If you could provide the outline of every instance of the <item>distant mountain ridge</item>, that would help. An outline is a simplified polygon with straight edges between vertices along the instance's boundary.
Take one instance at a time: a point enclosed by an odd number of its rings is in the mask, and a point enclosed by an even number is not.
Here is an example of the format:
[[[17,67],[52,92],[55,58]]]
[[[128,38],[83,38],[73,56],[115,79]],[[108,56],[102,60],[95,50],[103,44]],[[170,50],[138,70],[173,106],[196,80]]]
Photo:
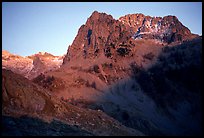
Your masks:
[[[30,56],[24,57],[17,55],[12,54],[5,50],[3,50],[2,53],[2,68],[11,70],[16,73],[20,74],[29,79],[32,79],[43,73],[47,71],[54,70],[58,69],[62,63],[63,57],[64,56],[53,56],[53,55],[46,52],[40,52],[36,54]]]

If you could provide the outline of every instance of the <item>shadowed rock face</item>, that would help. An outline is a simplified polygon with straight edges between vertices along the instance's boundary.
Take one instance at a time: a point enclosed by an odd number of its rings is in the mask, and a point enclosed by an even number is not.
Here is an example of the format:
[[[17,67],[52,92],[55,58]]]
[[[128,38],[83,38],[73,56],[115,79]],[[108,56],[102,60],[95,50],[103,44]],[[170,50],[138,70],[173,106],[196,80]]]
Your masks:
[[[181,42],[185,40],[192,39],[198,35],[191,34],[190,30],[181,23],[175,16],[155,17],[146,16],[142,14],[130,14],[120,17],[119,20],[113,19],[112,15],[108,15],[105,13],[100,13],[95,10],[87,20],[85,24],[81,26],[76,37],[72,44],[68,49],[67,54],[63,60],[63,64],[66,64],[67,62],[76,58],[97,58],[103,55],[108,58],[115,57],[116,52],[121,45],[127,46],[127,50],[131,51],[131,46],[134,46],[134,39],[152,39],[157,40],[165,44],[168,44],[176,42]]]

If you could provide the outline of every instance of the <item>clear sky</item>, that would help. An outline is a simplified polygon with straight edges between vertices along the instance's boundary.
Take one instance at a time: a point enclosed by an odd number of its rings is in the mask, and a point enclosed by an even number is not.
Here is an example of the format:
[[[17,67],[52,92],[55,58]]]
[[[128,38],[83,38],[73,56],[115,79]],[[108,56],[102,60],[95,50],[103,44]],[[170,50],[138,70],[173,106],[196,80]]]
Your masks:
[[[77,33],[80,26],[85,23],[87,19],[92,13],[95,10],[109,14],[110,14],[116,19],[127,14],[139,13],[143,13],[145,15],[156,16],[160,16],[173,15],[177,16],[180,21],[194,33],[202,35],[202,2],[134,2],[66,2],[49,2],[51,3],[43,2],[16,2],[18,3],[10,2],[3,2],[2,5],[2,49],[18,55],[25,56],[31,55],[40,52],[48,52],[55,55],[62,55],[66,53],[69,45],[71,45]]]

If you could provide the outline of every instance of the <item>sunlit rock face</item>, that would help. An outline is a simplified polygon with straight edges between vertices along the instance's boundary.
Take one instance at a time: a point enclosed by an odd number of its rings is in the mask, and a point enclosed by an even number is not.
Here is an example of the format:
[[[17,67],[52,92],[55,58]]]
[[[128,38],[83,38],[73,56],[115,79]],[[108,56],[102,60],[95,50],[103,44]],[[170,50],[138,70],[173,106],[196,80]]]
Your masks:
[[[178,42],[178,43],[187,40],[194,38],[198,36],[191,33],[190,30],[181,23],[176,16],[155,17],[147,16],[141,13],[137,14],[129,14],[121,17],[117,20],[112,17],[112,16],[105,13],[101,13],[94,11],[91,16],[87,19],[86,23],[79,28],[78,33],[73,42],[69,47],[62,64],[66,64],[68,61],[76,59],[93,58],[95,59],[105,57],[109,58],[111,57],[115,57],[116,54],[121,45],[128,45],[129,47],[134,46],[135,39],[152,39],[164,44],[168,44]],[[129,52],[131,50],[129,48],[121,50],[125,52]]]
[[[69,61],[78,58],[76,59],[82,58],[80,59],[87,58],[107,57],[111,57],[111,50],[117,48],[117,44],[118,45],[124,41],[125,42],[134,34],[129,31],[130,27],[122,24],[120,21],[113,19],[112,15],[108,15],[105,13],[100,13],[96,11],[92,13],[92,14],[87,20],[85,24],[80,27],[77,35],[74,40],[72,44],[69,48],[63,62],[63,64],[65,64]]]

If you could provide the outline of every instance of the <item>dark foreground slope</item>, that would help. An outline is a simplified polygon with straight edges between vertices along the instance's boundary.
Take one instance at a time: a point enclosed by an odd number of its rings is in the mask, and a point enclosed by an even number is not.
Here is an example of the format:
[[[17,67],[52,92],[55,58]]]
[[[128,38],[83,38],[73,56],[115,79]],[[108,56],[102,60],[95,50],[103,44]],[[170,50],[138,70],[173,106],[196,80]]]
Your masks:
[[[61,122],[62,126],[70,128],[70,130],[61,129],[62,131],[60,135],[70,135],[70,131],[75,130],[81,132],[77,135],[121,135],[143,135],[140,132],[126,127],[122,125],[114,119],[99,111],[94,111],[89,109],[85,109],[79,108],[69,104],[67,104],[57,98],[50,95],[50,92],[29,81],[29,80],[19,75],[7,70],[2,69],[2,101],[3,99],[2,107],[2,111],[4,122],[4,128],[11,128],[14,123],[18,127],[18,131],[23,131],[21,126],[25,122],[25,118],[33,123],[36,117],[42,120],[35,121],[37,124],[32,127],[29,123],[26,125],[30,126],[24,129],[25,132],[13,134],[16,135],[25,135],[23,134],[38,135],[38,134],[33,132],[36,131],[40,128],[41,130],[45,130],[45,132],[39,132],[39,134],[48,135],[50,130],[58,125],[54,123]],[[8,135],[13,133],[7,129],[3,129],[3,134]],[[52,123],[48,126],[52,127],[47,130],[43,127],[45,127],[49,125],[45,122]],[[23,117],[23,118],[16,119],[21,116],[28,116],[28,118]],[[15,120],[13,124],[12,121],[6,121],[5,119],[11,120]],[[6,117],[7,116],[17,117],[12,119],[13,118]],[[76,126],[78,127],[76,130]],[[54,131],[57,129],[55,128]],[[52,120],[58,120],[56,121]]]
[[[65,123],[59,122],[61,121],[53,120],[52,122],[48,123],[40,119],[26,116],[22,116],[18,118],[13,117],[9,116],[2,116],[2,126],[3,128],[2,132],[2,136],[93,136],[93,134],[84,130],[81,129],[76,126],[72,126]]]

